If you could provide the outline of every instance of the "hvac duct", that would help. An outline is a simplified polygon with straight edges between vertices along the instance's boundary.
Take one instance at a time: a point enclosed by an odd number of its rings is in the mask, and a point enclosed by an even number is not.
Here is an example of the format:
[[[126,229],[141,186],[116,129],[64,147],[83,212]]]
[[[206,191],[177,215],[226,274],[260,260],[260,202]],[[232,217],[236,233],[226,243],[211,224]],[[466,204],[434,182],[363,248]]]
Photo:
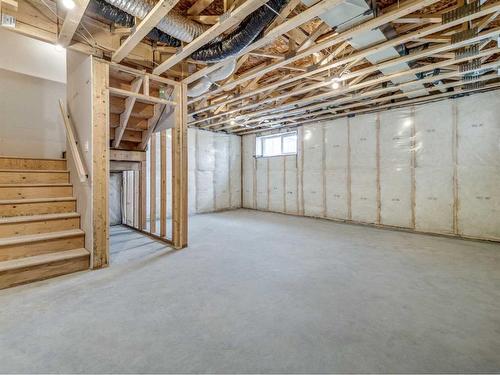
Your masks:
[[[188,43],[208,29],[209,27],[188,19],[179,14],[174,8],[158,23],[157,28],[167,34],[175,38]],[[106,0],[106,2],[131,15],[140,19],[144,19],[154,6],[154,2],[150,0]]]
[[[192,59],[207,62],[219,62],[238,53],[254,41],[279,13],[288,0],[271,0],[259,8],[253,13],[245,18],[241,23],[236,30],[226,36],[211,42],[194,52],[191,56]]]
[[[101,17],[112,21],[124,27],[133,27],[135,23],[134,17],[130,14],[119,9],[103,0],[92,0],[89,4],[89,10]],[[174,47],[179,47],[181,44],[179,40],[155,28],[148,33],[147,37],[152,40],[161,42]]]

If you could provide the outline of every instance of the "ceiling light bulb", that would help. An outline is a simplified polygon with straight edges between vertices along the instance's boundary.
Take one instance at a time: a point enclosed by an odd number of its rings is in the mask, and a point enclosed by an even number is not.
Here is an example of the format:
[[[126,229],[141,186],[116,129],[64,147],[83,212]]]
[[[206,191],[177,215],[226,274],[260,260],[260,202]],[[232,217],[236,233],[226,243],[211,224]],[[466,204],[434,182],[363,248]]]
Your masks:
[[[64,47],[62,45],[58,44],[55,45],[55,50],[59,52],[60,52],[64,51]]]
[[[72,9],[74,8],[76,4],[75,4],[74,0],[62,0],[62,3],[64,7],[68,9]]]
[[[332,79],[332,85],[331,83],[332,88],[336,90],[337,89],[340,87],[340,79],[337,77],[336,77]]]

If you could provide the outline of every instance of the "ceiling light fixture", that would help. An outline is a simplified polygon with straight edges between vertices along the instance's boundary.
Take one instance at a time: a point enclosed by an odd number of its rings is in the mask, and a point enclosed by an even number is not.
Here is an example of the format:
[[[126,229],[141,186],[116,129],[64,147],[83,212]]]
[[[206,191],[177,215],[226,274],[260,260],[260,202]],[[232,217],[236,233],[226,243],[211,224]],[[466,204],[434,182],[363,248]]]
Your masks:
[[[75,0],[62,0],[62,3],[65,8],[71,10],[69,9],[73,9],[76,5],[74,1]]]
[[[339,88],[340,86],[340,78],[336,77],[335,76],[332,80],[331,87],[335,90]]]
[[[64,47],[62,45],[58,44],[55,45],[55,50],[59,52],[60,52],[64,51]]]

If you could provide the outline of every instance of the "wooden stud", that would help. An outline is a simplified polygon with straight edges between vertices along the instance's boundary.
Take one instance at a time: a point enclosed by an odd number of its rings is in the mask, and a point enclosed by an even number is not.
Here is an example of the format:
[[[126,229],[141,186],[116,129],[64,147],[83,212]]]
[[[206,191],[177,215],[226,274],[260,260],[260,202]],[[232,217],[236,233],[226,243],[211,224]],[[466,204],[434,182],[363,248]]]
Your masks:
[[[172,198],[173,202],[172,213],[172,240],[174,247],[178,249],[186,247],[188,243],[188,156],[187,133],[187,84],[183,84],[175,88],[174,93],[176,100],[179,104],[175,109],[176,126],[172,130]]]
[[[167,143],[166,130],[163,130],[160,134],[160,198],[160,237],[166,237],[167,233],[166,229],[167,221],[167,212],[166,208],[167,202],[167,183],[166,179],[167,167]]]
[[[93,94],[92,137],[93,169],[92,188],[93,242],[93,253],[92,262],[93,268],[100,268],[108,266],[109,262],[109,208],[108,203],[109,189],[109,96],[107,88],[109,85],[109,72],[108,65],[92,59],[92,90]]]
[[[149,227],[151,233],[156,233],[157,228],[156,227],[156,169],[157,171],[156,163],[157,137],[155,132],[151,137],[150,146],[150,229]]]

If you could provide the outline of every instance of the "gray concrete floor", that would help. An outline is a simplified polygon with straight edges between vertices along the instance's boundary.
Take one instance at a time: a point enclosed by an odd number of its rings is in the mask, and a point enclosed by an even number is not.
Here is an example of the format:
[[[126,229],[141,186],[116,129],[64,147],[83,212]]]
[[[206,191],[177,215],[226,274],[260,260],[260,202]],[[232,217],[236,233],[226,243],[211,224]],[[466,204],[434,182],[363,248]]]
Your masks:
[[[112,268],[93,272],[84,272],[0,292],[0,372],[134,372],[244,372],[500,372],[500,246],[496,245],[341,224],[320,220],[244,210],[195,216],[191,221],[190,248],[179,252],[172,251],[157,242],[122,227],[112,229]]]

